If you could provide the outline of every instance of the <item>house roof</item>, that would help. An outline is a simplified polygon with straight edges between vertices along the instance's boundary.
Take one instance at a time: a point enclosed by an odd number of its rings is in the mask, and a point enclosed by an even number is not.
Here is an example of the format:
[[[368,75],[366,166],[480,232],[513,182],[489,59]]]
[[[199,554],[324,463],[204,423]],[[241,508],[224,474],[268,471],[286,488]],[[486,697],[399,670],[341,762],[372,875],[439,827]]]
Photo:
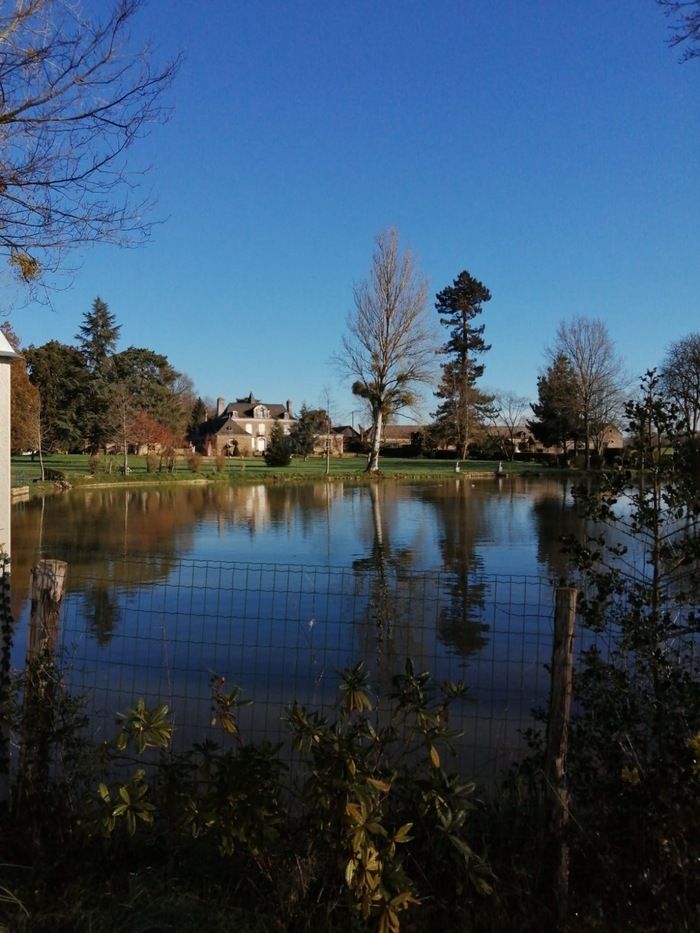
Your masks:
[[[420,430],[420,426],[413,424],[388,424],[384,429],[384,438],[398,438],[410,440],[413,434]]]
[[[252,402],[248,398],[229,403],[224,410],[224,416],[236,411],[239,418],[252,418],[255,407],[261,405],[269,410],[269,418],[284,418],[288,413],[286,406],[281,404],[262,402],[253,398]]]

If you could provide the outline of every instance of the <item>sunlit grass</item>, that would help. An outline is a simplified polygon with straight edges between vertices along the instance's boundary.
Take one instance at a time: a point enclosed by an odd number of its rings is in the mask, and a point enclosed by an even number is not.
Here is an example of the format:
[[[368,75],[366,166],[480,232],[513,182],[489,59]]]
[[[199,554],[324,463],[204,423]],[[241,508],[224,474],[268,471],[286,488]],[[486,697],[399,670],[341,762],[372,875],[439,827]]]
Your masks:
[[[193,472],[187,457],[178,457],[173,473],[156,468],[148,472],[145,457],[133,455],[128,458],[129,474],[123,475],[123,456],[101,457],[96,475],[90,473],[90,456],[53,454],[44,457],[44,466],[50,480],[61,473],[69,482],[83,484],[120,483],[180,482],[196,479],[244,481],[251,478],[264,479],[322,478],[325,474],[326,463],[323,457],[294,458],[288,467],[268,467],[263,458],[225,458],[222,472],[218,472],[215,458],[199,457],[198,470]],[[455,476],[455,461],[449,460],[386,457],[380,460],[380,472],[386,476],[404,478]],[[33,460],[30,456],[13,456],[12,461],[12,482],[14,486],[32,485],[40,480],[40,466],[38,457]],[[330,458],[330,477],[359,477],[365,472],[366,460],[364,456],[347,456]],[[495,472],[499,467],[499,460],[469,460],[460,462],[461,474]],[[507,473],[521,473],[537,471],[543,469],[542,464],[501,461],[501,469]]]

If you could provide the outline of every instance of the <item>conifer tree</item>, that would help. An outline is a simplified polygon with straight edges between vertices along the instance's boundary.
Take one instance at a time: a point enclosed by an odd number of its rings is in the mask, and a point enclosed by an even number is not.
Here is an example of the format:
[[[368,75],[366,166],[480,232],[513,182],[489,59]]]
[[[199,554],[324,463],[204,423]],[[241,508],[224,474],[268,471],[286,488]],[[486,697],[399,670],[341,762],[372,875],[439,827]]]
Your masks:
[[[283,433],[281,424],[277,421],[273,427],[270,435],[270,439],[264,453],[264,458],[267,465],[277,467],[288,466],[291,460],[291,446],[288,438]]]
[[[558,446],[562,448],[564,463],[567,457],[567,446],[570,441],[575,441],[583,432],[580,408],[578,400],[576,375],[568,359],[562,352],[555,356],[546,372],[538,377],[538,402],[530,405],[536,418],[528,422],[528,426],[536,439],[546,446]]]
[[[479,281],[463,270],[452,284],[437,294],[435,306],[440,316],[440,323],[449,329],[449,339],[438,351],[449,358],[442,365],[442,375],[436,396],[442,401],[435,415],[435,433],[443,443],[454,444],[461,458],[466,458],[468,444],[490,408],[492,398],[477,387],[476,382],[483,375],[484,366],[478,359],[491,348],[483,339],[484,325],[476,325],[474,321],[482,311],[482,304],[491,300],[491,292]]]
[[[82,324],[76,337],[89,374],[88,396],[85,401],[84,414],[84,433],[91,453],[95,453],[107,443],[114,433],[116,425],[113,398],[115,382],[113,360],[120,328],[115,317],[109,310],[107,304],[98,296],[93,303],[91,311],[86,313]]]

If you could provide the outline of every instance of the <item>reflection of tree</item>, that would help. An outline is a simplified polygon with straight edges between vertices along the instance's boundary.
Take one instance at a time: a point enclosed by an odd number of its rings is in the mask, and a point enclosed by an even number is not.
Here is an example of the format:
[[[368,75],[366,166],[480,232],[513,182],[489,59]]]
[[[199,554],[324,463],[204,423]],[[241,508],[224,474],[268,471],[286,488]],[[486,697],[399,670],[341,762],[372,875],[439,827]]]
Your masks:
[[[570,569],[568,560],[562,549],[561,536],[575,535],[580,536],[583,531],[584,524],[577,511],[569,492],[569,484],[565,478],[559,481],[553,480],[545,484],[538,484],[532,491],[532,508],[537,536],[537,558],[539,563],[547,567],[551,578],[556,582],[568,579]]]
[[[465,481],[458,480],[424,492],[424,498],[435,509],[442,531],[439,543],[444,571],[445,585],[440,588],[447,597],[447,605],[441,605],[438,624],[440,640],[463,657],[476,653],[485,646],[488,625],[483,622],[487,585],[477,577],[483,569],[483,560],[476,550],[477,542],[484,529],[484,501],[479,489]]]
[[[422,618],[416,618],[416,606],[411,607],[411,581],[407,573],[413,558],[410,548],[396,548],[391,544],[390,530],[396,519],[387,519],[385,515],[386,487],[373,483],[368,488],[371,507],[371,542],[367,556],[355,559],[351,565],[360,578],[368,580],[368,612],[364,617],[372,624],[364,629],[364,651],[367,656],[375,653],[377,675],[387,686],[398,662],[402,665],[407,657],[420,657],[421,652],[411,636],[411,625],[422,629]]]
[[[104,489],[31,500],[13,509],[13,611],[18,618],[29,593],[30,571],[39,550],[45,555],[68,562],[66,592],[86,592],[96,579],[105,579],[128,590],[145,582],[165,578],[185,549],[191,546],[193,528],[203,506],[201,497],[190,495],[195,489],[183,490],[137,490]]]
[[[109,643],[120,618],[120,610],[113,590],[102,584],[90,584],[86,590],[84,596],[84,607],[85,618],[89,629],[94,636],[99,646],[103,647]]]

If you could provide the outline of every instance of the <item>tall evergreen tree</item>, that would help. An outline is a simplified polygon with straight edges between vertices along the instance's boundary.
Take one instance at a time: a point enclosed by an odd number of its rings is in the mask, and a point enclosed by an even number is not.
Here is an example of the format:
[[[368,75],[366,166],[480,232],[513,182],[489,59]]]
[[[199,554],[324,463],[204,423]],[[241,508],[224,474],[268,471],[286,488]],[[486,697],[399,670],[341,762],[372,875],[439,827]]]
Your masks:
[[[491,293],[485,286],[466,271],[462,271],[452,284],[437,294],[435,306],[440,318],[440,323],[449,329],[449,339],[438,351],[449,358],[442,365],[442,376],[436,395],[442,401],[435,415],[437,436],[442,442],[455,445],[462,459],[466,457],[468,444],[489,409],[492,398],[478,388],[475,383],[484,373],[484,364],[479,362],[481,355],[491,349],[483,339],[484,325],[476,325],[474,321],[482,311],[482,304],[491,300]]]
[[[94,453],[107,444],[113,436],[116,426],[116,417],[113,407],[113,398],[116,379],[113,362],[120,326],[104,301],[98,297],[93,302],[91,311],[86,313],[82,324],[76,337],[89,374],[89,394],[85,400],[84,413],[84,433],[90,451]]]
[[[538,402],[531,405],[535,419],[528,422],[528,426],[536,439],[546,446],[558,446],[562,448],[564,461],[566,461],[568,443],[575,440],[583,434],[581,412],[578,396],[576,375],[566,354],[560,353],[555,356],[546,372],[538,377]]]
[[[205,404],[201,397],[197,397],[196,401],[192,407],[186,430],[186,439],[193,443],[199,439],[199,431],[200,427],[207,419],[207,409]]]
[[[84,320],[80,327],[76,338],[89,370],[93,373],[103,368],[107,362],[115,352],[121,325],[117,325],[115,315],[110,312],[106,303],[98,295],[93,302],[92,310],[84,315]]]

